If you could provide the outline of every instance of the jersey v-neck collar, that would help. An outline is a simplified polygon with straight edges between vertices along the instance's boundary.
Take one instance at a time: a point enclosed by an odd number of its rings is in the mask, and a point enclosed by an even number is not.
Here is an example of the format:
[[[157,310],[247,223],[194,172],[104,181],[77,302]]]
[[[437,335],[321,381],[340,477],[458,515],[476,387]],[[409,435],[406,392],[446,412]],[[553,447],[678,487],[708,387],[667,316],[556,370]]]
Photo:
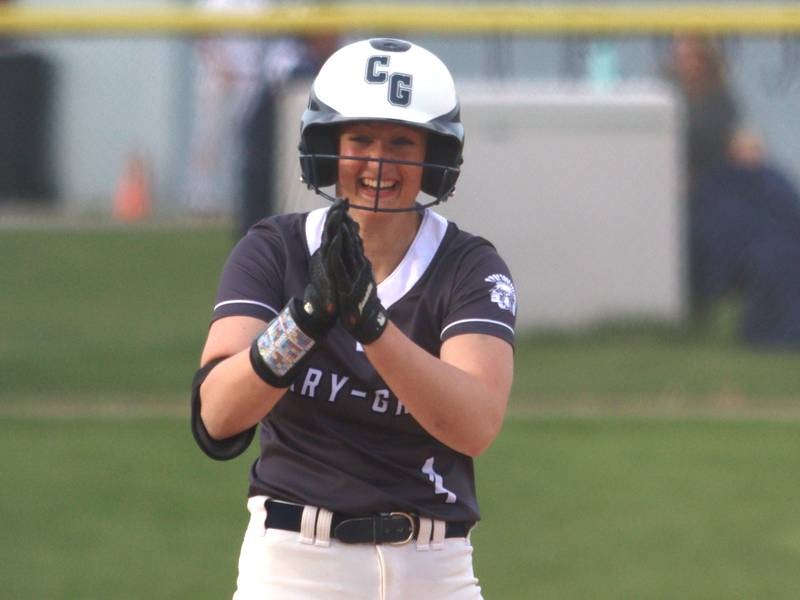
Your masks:
[[[423,218],[416,235],[405,255],[393,272],[377,286],[377,294],[383,305],[387,309],[398,301],[420,280],[431,263],[446,234],[448,222],[445,218],[427,208],[423,214]],[[306,240],[310,256],[320,247],[323,227],[330,206],[309,212],[307,216],[305,226]]]

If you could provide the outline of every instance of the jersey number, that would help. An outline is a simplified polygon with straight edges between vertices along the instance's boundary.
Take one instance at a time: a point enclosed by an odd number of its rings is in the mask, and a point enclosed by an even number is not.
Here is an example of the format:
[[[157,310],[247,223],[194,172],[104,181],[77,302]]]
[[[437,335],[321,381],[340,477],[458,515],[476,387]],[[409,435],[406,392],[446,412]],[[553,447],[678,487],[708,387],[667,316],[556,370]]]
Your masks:
[[[366,81],[371,84],[382,84],[388,82],[388,101],[393,105],[406,107],[410,105],[412,94],[412,86],[413,80],[412,75],[398,72],[390,73],[388,71],[390,57],[385,55],[377,55],[369,58],[367,62],[366,71]]]
[[[445,503],[454,504],[457,498],[456,494],[444,487],[442,476],[434,470],[433,466],[434,462],[434,457],[429,457],[425,462],[421,470],[434,485],[434,494],[446,494]]]

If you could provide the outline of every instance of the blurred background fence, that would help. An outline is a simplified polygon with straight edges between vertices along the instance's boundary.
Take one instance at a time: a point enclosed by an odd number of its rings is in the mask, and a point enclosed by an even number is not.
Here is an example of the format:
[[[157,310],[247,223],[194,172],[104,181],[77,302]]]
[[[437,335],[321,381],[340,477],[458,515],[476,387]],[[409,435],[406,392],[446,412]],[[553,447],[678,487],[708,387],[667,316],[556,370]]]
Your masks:
[[[800,179],[800,120],[796,119],[800,73],[800,10],[788,5],[609,3],[370,5],[250,2],[142,2],[133,7],[17,1],[0,8],[0,31],[5,49],[1,57],[4,112],[0,180],[0,209],[46,208],[58,214],[113,214],[126,218],[242,215],[246,211],[241,160],[242,128],[259,86],[271,79],[282,57],[270,51],[288,38],[308,41],[325,34],[340,43],[352,38],[388,34],[409,38],[434,51],[450,66],[462,95],[468,134],[466,163],[457,197],[443,211],[463,226],[493,239],[512,265],[523,299],[519,323],[525,328],[578,326],[620,317],[681,322],[693,305],[689,254],[687,120],[684,101],[671,72],[674,34],[711,34],[725,59],[728,83],[736,97],[739,124],[758,134],[769,160],[794,184]],[[294,87],[278,86],[267,137],[276,141],[262,159],[273,192],[263,194],[273,213],[318,205],[297,183],[296,132],[306,84]],[[132,186],[138,205],[125,204]],[[213,61],[232,60],[235,64],[221,67]]]
[[[192,83],[196,70],[193,42],[199,36],[225,32],[268,36],[333,31],[345,36],[400,35],[421,43],[443,58],[458,81],[507,81],[574,82],[606,76],[616,82],[663,79],[669,51],[669,36],[678,30],[720,34],[733,85],[741,97],[748,118],[769,140],[769,153],[797,179],[800,175],[800,154],[796,150],[800,124],[789,116],[795,107],[800,78],[799,11],[790,5],[740,5],[733,3],[700,6],[641,2],[621,6],[610,3],[504,5],[461,3],[455,11],[446,5],[404,6],[351,6],[332,3],[266,8],[255,14],[247,10],[209,11],[183,3],[143,2],[125,9],[102,3],[94,10],[84,3],[41,0],[10,3],[0,14],[0,35],[17,38],[18,50],[38,54],[49,66],[52,121],[53,194],[65,207],[107,210],[124,158],[133,146],[148,154],[153,164],[159,211],[179,211],[186,208],[186,160],[194,102]]]

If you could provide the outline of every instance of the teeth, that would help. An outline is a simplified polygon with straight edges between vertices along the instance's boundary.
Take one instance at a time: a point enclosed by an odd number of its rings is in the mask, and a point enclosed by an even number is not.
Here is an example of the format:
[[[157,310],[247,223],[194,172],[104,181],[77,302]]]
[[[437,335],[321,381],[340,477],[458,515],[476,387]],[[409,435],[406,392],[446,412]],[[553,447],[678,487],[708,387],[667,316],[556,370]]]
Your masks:
[[[362,184],[367,187],[374,189],[378,189],[378,180],[369,178],[362,178]],[[388,189],[394,187],[395,183],[394,181],[388,182],[384,180],[381,183],[380,188],[381,190]]]

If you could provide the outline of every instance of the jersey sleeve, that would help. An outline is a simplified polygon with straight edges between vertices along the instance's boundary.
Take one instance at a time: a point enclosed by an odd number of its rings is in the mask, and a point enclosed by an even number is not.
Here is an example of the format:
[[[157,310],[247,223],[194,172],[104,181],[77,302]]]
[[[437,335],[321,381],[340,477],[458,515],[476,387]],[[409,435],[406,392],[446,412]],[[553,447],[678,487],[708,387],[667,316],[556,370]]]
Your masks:
[[[236,245],[227,259],[221,275],[212,316],[212,322],[225,316],[249,316],[269,322],[278,314],[288,300],[285,296],[283,285],[286,267],[286,253],[279,233],[274,227],[259,227],[250,230]]]
[[[514,332],[517,306],[516,293],[509,269],[503,260],[489,243],[485,243],[469,253],[462,262],[457,271],[449,308],[444,319],[440,336],[442,341],[459,334],[474,333],[493,335],[514,344]]]

